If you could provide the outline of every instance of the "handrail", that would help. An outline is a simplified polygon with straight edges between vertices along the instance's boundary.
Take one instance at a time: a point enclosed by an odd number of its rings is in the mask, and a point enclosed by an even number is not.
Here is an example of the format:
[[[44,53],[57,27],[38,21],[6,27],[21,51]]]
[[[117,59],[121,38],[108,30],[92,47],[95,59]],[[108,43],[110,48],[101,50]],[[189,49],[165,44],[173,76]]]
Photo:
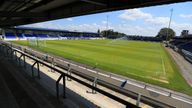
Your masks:
[[[96,91],[112,99],[125,105],[126,105],[127,108],[139,108],[139,107],[133,104],[122,99],[118,97],[103,90],[93,86],[79,79],[74,77],[74,76],[69,75],[62,71],[49,65],[38,59],[34,57],[33,57],[26,53],[17,49],[13,49],[12,47],[12,50],[18,52],[24,56],[25,56],[41,64],[42,64],[47,67],[55,71],[56,72],[57,72],[64,75],[65,76],[66,76],[77,82],[81,84],[83,84],[83,85],[95,90]],[[11,48],[11,47],[5,44],[6,47]]]
[[[181,101],[191,104],[192,101],[191,98],[186,97],[181,94],[175,93],[169,90],[163,89],[160,88],[155,86],[147,85],[144,84],[144,85],[143,89],[145,89],[149,91],[155,92],[162,95],[175,99]],[[111,84],[111,83],[98,79],[98,83],[101,85],[113,90],[130,97],[134,99],[137,99],[138,93],[131,91],[127,89],[121,88],[119,86]],[[12,44],[12,46],[23,51],[40,59],[42,59],[45,55],[46,54],[40,53],[38,52],[30,49],[26,49],[26,47],[21,47],[20,45]],[[161,107],[161,105],[171,107],[173,107],[163,102],[158,101],[151,98],[147,97],[143,95],[141,97],[141,102],[146,103],[150,105],[155,106],[158,102]],[[92,76],[88,76],[82,73],[80,74],[78,74],[79,72],[73,69],[71,69],[71,71],[72,73],[89,80],[92,81],[93,81],[94,77]],[[64,64],[67,64],[65,63],[57,64],[56,62],[57,67],[61,68],[65,70],[68,70],[68,66]],[[52,63],[51,59],[52,57],[49,56],[46,62]],[[133,86],[136,84],[143,84],[143,83],[136,82],[132,81],[135,83]],[[6,42],[7,45],[10,46],[11,46],[11,44]],[[128,84],[132,85],[132,83],[127,82],[129,83]],[[87,69],[85,68],[85,70],[89,70]],[[101,72],[97,72],[98,74]],[[38,53],[38,55],[35,54]],[[59,59],[58,59],[59,61],[61,60]],[[77,65],[76,65],[76,66],[80,67]],[[103,74],[105,73],[100,73]],[[65,62],[64,60],[63,62]],[[107,77],[106,75],[105,77]],[[113,80],[115,80],[114,78]],[[122,82],[121,80],[120,82]],[[113,75],[112,76],[113,78]]]
[[[131,98],[136,99],[138,98],[139,93],[137,93],[133,91],[127,90],[129,89],[120,88],[119,86],[111,84],[111,83],[104,81],[98,79],[98,83],[101,84],[101,85],[113,90]],[[40,53],[36,51],[34,53],[34,50],[28,49],[25,48],[27,47],[23,47],[19,45],[13,44],[9,45],[11,44],[7,42],[5,42],[6,45],[10,47],[11,46],[17,49],[18,50],[19,48],[19,51],[22,50],[22,52],[26,52],[28,55],[28,53],[33,56],[38,57],[36,58],[42,59],[42,55],[44,58],[45,54]],[[141,102],[146,103],[152,106],[161,107],[174,107],[172,106],[167,104],[151,98],[147,97],[143,95],[141,97]],[[84,75],[81,73],[82,74],[77,74],[80,72],[75,72],[77,70],[71,69],[72,71],[70,72],[73,72],[77,75],[91,81],[93,81],[93,76],[90,77],[92,77],[91,80],[89,75],[89,77],[85,77],[88,75]],[[63,62],[62,64],[57,64],[57,67],[59,67],[65,70],[68,70],[68,67],[64,65],[63,66]],[[50,55],[46,61],[47,62],[51,63],[52,62],[50,57]],[[37,55],[35,54],[38,53]],[[103,83],[104,82],[106,83]]]

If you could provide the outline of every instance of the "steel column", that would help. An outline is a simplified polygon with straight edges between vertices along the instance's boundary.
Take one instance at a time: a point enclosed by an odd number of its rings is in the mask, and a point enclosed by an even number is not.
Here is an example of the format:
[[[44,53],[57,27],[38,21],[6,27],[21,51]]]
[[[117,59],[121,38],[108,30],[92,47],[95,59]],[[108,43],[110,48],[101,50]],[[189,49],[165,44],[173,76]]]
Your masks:
[[[26,68],[26,63],[25,54],[23,57],[24,65],[25,70]]]
[[[38,73],[38,77],[40,80],[40,71],[39,66],[39,62],[37,62],[37,67]]]
[[[58,100],[59,98],[59,83],[61,79],[63,76],[63,74],[61,74],[57,80],[56,83],[56,94]]]
[[[33,71],[34,66],[37,62],[36,60],[32,66],[31,65],[32,77],[34,77],[34,69]]]
[[[65,75],[63,75],[63,98],[66,98],[66,86]]]
[[[21,54],[19,58],[19,65],[21,65],[21,57],[24,55]]]
[[[69,63],[68,66],[67,74],[71,76],[71,71],[70,73],[71,68]],[[67,79],[68,81],[72,81],[71,80],[68,76]]]
[[[141,97],[141,94],[139,92],[138,97],[136,102],[136,106],[139,106]]]

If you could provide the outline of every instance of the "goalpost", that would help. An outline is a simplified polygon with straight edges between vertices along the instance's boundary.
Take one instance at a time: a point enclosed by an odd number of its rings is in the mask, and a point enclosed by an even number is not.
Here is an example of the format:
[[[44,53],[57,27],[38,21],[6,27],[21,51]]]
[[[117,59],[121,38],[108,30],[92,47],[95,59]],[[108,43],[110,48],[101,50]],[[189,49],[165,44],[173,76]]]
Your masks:
[[[29,46],[33,46],[43,48],[41,47],[46,47],[46,40],[41,38],[35,37],[30,38],[26,39],[28,40],[28,44]]]

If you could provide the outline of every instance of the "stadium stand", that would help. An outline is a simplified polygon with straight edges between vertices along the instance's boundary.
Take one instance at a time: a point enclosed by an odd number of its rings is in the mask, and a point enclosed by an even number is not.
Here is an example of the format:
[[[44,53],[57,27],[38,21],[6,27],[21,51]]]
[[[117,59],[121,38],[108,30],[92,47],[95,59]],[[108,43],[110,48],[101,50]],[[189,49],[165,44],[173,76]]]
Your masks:
[[[10,32],[5,32],[5,39],[8,40],[16,40],[16,37],[14,33]]]
[[[44,38],[45,39],[49,37],[45,34],[37,34],[38,39],[39,38],[43,38],[42,39]]]
[[[106,0],[108,1],[97,0],[91,1],[93,0],[68,0],[64,1],[60,0],[23,0],[25,1],[17,0],[2,0],[1,3],[1,21],[0,26],[3,27],[7,27],[11,26],[12,27],[18,25],[27,24],[31,24],[36,22],[40,22],[57,19],[77,16],[96,13],[103,12],[107,12],[114,10],[127,9],[134,8],[151,6],[174,3],[188,1],[192,1],[190,0],[155,0],[157,1],[151,0],[147,0],[143,1],[138,0],[134,1],[130,0],[124,0],[120,1],[116,0]],[[11,37],[9,36],[5,37],[5,39],[18,39],[16,38],[20,36],[15,36],[15,32]],[[29,107],[28,108],[32,107],[39,108],[31,105],[32,101],[29,101],[29,104],[24,104],[27,105],[22,107],[23,108]],[[5,67],[9,69],[12,69],[9,67],[14,65],[5,65],[2,67]],[[155,98],[160,97],[156,95],[152,98]],[[35,37],[32,35],[27,35],[30,37]],[[48,105],[44,103],[43,103],[40,105]],[[18,86],[15,86],[15,87],[17,91]],[[26,102],[26,99],[21,100]],[[10,71],[15,73],[15,69],[14,71]],[[1,108],[3,107],[1,103]],[[28,33],[23,33],[26,34],[30,34]],[[25,35],[22,36],[25,38]],[[35,92],[33,95],[34,95],[35,98]],[[33,84],[29,84],[27,85],[31,85]],[[69,103],[71,102],[67,102],[65,103]],[[4,64],[3,61],[2,64]],[[25,83],[25,81],[22,82]],[[24,94],[24,92],[21,93]],[[20,94],[19,97],[21,97]],[[7,81],[10,82],[12,81]],[[9,107],[4,107],[7,108]]]
[[[188,51],[192,53],[192,42],[188,42],[184,44],[182,44],[179,46],[178,47],[179,49],[183,49]]]
[[[21,40],[25,39],[22,33],[16,33],[16,36]]]
[[[30,34],[25,34],[23,35],[27,38],[31,38],[36,37],[34,35]]]
[[[157,42],[161,42],[162,40],[162,39],[157,37],[151,36],[137,36],[130,35],[126,36],[128,40],[132,40],[145,41]]]
[[[190,42],[188,42],[179,46],[178,49],[180,49],[181,54],[189,61],[192,63],[192,41]]]
[[[5,40],[25,40],[33,38],[43,39],[48,40],[69,39],[99,39],[101,38],[99,34],[98,33],[84,32],[75,32],[64,30],[47,29],[40,28],[24,27],[18,27],[14,28],[4,28],[3,30],[5,33],[5,38],[6,36]],[[11,31],[12,32],[7,32],[7,31]],[[18,32],[19,30],[19,34]]]
[[[31,86],[29,80],[27,80],[27,78],[21,74],[22,72],[16,67],[12,65],[11,65],[8,67],[6,66],[8,62],[7,60],[8,58],[2,56],[2,54],[0,54],[1,61],[0,62],[0,71],[1,69],[0,78],[0,85],[1,83],[0,90],[0,102],[1,108],[54,108],[50,106],[52,105],[47,105],[51,101],[49,101],[43,97],[42,96],[34,86]],[[44,100],[40,102],[36,102],[40,100],[40,99]],[[47,107],[42,107],[42,106],[46,106]],[[36,98],[37,96],[38,98],[38,99]],[[20,74],[18,74],[19,72]],[[22,83],[23,82],[25,83]],[[41,104],[43,105],[40,105]]]
[[[51,38],[57,38],[58,40],[59,36],[58,35],[54,35],[50,34],[52,35],[48,34],[48,37]]]
[[[186,59],[190,62],[192,63],[192,37],[188,36],[179,36],[181,37],[176,37],[174,38],[170,41],[168,46],[179,53]]]

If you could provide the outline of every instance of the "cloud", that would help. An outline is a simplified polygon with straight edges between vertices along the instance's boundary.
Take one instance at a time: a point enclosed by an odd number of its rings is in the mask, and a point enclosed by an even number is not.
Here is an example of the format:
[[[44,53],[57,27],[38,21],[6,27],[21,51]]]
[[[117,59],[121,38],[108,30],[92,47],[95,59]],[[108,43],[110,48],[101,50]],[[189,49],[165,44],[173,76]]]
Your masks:
[[[171,24],[171,28],[172,28],[176,31],[177,35],[180,35],[181,31],[184,30],[190,30],[191,33],[192,31],[191,32],[192,28],[192,24],[190,23],[180,23],[174,22]]]
[[[169,18],[167,17],[150,17],[152,18],[145,19],[145,23],[146,22],[150,24],[161,26],[164,26],[168,25],[169,22]]]
[[[164,25],[162,26],[168,25],[169,19],[168,17],[157,17],[152,15],[152,14],[141,11],[143,10],[137,9],[128,9],[130,10],[125,10],[124,13],[123,13],[118,16],[122,19],[126,20],[130,20],[135,21],[139,19],[143,19],[145,23],[150,24],[161,26]]]
[[[69,30],[67,29],[66,28],[66,27],[60,24],[56,24],[53,22],[44,22],[40,23],[37,23],[25,25],[22,25],[22,27],[28,27],[41,28],[53,29],[64,30]]]
[[[126,10],[123,14],[119,15],[120,18],[125,20],[123,20],[122,19],[122,23],[116,24],[111,23],[113,22],[109,22],[108,27],[108,29],[113,29],[113,30],[125,33],[129,35],[131,34],[134,35],[155,36],[161,27],[167,27],[168,25],[169,18],[167,17],[156,17],[149,13],[146,13],[142,11],[139,9],[133,9],[131,10]],[[27,26],[33,27],[48,28],[65,30],[74,31],[80,31],[93,32],[97,32],[98,29],[103,30],[105,30],[107,21],[105,20],[102,21],[97,23],[90,23],[76,24],[74,23],[66,25],[56,24],[53,22],[47,22],[39,23],[28,25]],[[131,20],[133,21],[138,19],[143,19],[144,23],[145,21],[144,25],[140,25],[134,24],[136,25],[130,25],[126,20]],[[175,26],[180,26],[177,24],[175,24]],[[68,20],[72,20],[70,19],[65,19]]]
[[[106,28],[106,24],[100,23],[92,23],[90,24],[75,24],[67,25],[65,26],[67,30],[71,30],[71,31],[75,30],[78,31],[93,32],[97,32],[98,29],[103,30],[107,29]],[[109,29],[115,29],[114,26],[109,25],[108,28]]]
[[[153,15],[150,13],[143,12],[142,10],[138,9],[134,9],[130,10],[126,10],[121,14],[119,16],[120,23],[113,23],[113,21],[110,21],[108,24],[108,29],[112,29],[115,31],[117,31],[128,34],[129,35],[135,35],[152,36],[156,36],[159,30],[164,27],[168,27],[169,19],[169,17],[161,16],[157,16]],[[47,22],[39,23],[28,25],[26,25],[32,27],[47,28],[58,29],[63,30],[87,32],[97,32],[98,29],[103,30],[107,29],[106,25],[107,21],[105,20],[101,20],[100,22],[94,23],[96,22],[90,23],[83,23],[83,22],[80,24],[73,23],[65,25],[62,25],[53,21]],[[192,23],[181,23],[177,22],[173,19],[171,23],[171,27],[176,33],[176,35],[180,35],[180,32],[185,29],[190,30],[192,30]],[[133,23],[127,22],[128,20],[135,21],[139,19],[143,19],[143,23]],[[189,18],[189,15],[181,15],[179,16],[185,17]],[[72,19],[65,19],[68,20],[74,20]]]
[[[120,24],[116,26],[115,27],[115,31],[119,31],[127,34],[128,35],[135,35],[150,36],[155,36],[157,34],[158,30],[158,29],[148,26],[146,27],[139,25],[131,25],[123,23],[124,24]]]
[[[107,24],[107,21],[102,21],[103,24]]]
[[[159,30],[163,27],[168,27],[169,21],[170,20],[169,17],[159,16],[158,17],[153,15],[149,13],[146,13],[141,10],[137,9],[134,9],[130,10],[125,10],[123,14],[120,14],[119,18],[126,20],[130,20],[135,21],[139,19],[143,19],[145,25],[140,24],[138,25],[128,26],[129,24],[125,22],[124,25],[120,25],[118,28],[116,27],[119,31],[129,34],[144,35],[148,35],[155,36]],[[176,35],[180,35],[181,31],[186,29],[188,30],[192,30],[192,24],[190,23],[179,23],[173,20],[172,20],[171,24],[171,28],[176,32]],[[181,14],[180,17],[187,18],[192,18],[192,15],[187,15]]]
[[[192,14],[184,15],[186,14],[180,14],[179,16],[183,18],[192,18]]]
[[[148,24],[142,25],[131,25],[128,23],[112,24],[111,22],[109,25],[109,29],[113,29],[113,30],[128,34],[129,35],[135,35],[152,36],[156,36],[159,30],[163,27],[167,27],[168,26],[165,22],[165,26],[164,24],[163,26],[164,22],[163,20],[162,23],[158,23],[158,25],[154,20],[150,19]],[[101,22],[100,23],[80,24],[70,24],[66,25],[56,24],[53,22],[46,22],[42,23],[39,23],[27,25],[24,26],[29,27],[46,28],[55,29],[66,30],[73,31],[90,32],[97,32],[98,29],[102,30],[106,30],[106,24]],[[176,31],[177,35],[180,35],[180,32],[185,29],[190,30],[192,30],[192,24],[188,23],[177,23],[173,21],[171,24],[171,28],[172,28]],[[159,17],[155,19],[165,19],[163,18],[159,18]],[[167,21],[166,19],[165,21]],[[155,25],[156,23],[157,25]]]
[[[121,18],[127,20],[134,20],[141,19],[150,18],[153,16],[151,14],[142,12],[140,9],[131,9],[129,10],[124,10],[126,11],[118,16]]]
[[[68,18],[65,20],[69,21],[73,21],[73,19],[72,18]]]
[[[44,28],[54,29],[65,30],[74,31],[89,32],[97,32],[98,29],[103,30],[107,29],[106,28],[106,24],[101,22],[102,23],[97,24],[99,23],[95,23],[85,24],[86,23],[82,24],[77,24],[73,23],[75,24],[70,24],[66,25],[56,24],[53,22],[41,22],[43,23],[38,23],[26,25],[23,25],[23,27],[29,27]],[[109,25],[108,28],[110,29],[114,29],[114,27]]]

